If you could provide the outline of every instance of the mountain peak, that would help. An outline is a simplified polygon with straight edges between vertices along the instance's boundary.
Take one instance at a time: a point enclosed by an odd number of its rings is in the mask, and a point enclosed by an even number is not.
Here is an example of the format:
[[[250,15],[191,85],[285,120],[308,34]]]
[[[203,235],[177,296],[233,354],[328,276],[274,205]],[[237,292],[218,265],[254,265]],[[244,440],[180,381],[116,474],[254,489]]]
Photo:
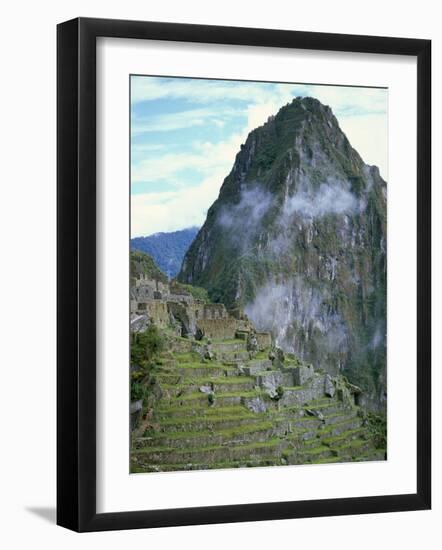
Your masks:
[[[292,195],[301,190],[306,191],[306,187],[319,187],[327,179],[346,182],[357,195],[363,192],[364,183],[369,185],[372,178],[381,180],[378,172],[367,177],[368,166],[364,163],[357,151],[352,147],[329,106],[323,104],[315,98],[304,97],[295,99],[283,107],[263,125],[251,131],[237,155],[231,172],[226,178],[221,188],[218,201],[237,203],[243,190],[258,185],[263,189],[277,195],[281,193]],[[212,208],[217,209],[217,201]]]
[[[243,306],[259,328],[273,332],[277,344],[336,373],[342,368],[357,369],[366,360],[372,342],[376,341],[380,374],[385,366],[385,339],[374,337],[385,330],[386,252],[386,185],[377,168],[366,165],[347,139],[331,109],[314,98],[294,98],[263,125],[250,132],[220,190],[219,197],[210,208],[205,222],[185,256],[178,280],[206,288],[212,300],[224,303],[229,307]],[[354,382],[364,384],[355,375]]]

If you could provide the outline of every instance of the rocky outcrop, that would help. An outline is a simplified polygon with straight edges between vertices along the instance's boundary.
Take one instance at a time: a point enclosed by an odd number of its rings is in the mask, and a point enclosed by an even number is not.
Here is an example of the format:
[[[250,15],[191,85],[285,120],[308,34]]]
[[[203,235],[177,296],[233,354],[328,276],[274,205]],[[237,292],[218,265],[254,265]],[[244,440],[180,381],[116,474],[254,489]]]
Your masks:
[[[299,98],[284,107],[264,125],[252,131],[236,157],[231,173],[225,179],[218,198],[208,211],[207,219],[185,256],[179,277],[181,281],[205,287],[212,300],[224,303],[230,308],[243,308],[258,330],[270,331],[279,347],[334,375],[342,373],[366,390],[374,407],[382,407],[386,402],[386,185],[376,166],[367,166],[345,136],[330,108],[311,98]]]

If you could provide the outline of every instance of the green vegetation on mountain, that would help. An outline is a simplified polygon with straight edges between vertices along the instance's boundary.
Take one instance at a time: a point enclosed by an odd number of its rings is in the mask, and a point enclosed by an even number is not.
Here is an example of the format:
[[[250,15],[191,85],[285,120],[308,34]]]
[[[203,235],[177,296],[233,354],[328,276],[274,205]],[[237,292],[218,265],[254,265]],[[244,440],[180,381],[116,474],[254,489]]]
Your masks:
[[[148,402],[151,387],[156,383],[155,372],[157,368],[157,361],[160,354],[164,350],[165,344],[165,340],[164,336],[158,328],[154,324],[150,324],[143,332],[131,334],[131,344],[130,348],[131,354],[131,384],[130,388],[131,392],[131,401],[135,401],[142,400],[145,406]]]
[[[205,222],[186,254],[177,280],[207,289],[210,299],[231,307],[242,306],[258,328],[271,331],[278,345],[332,374],[345,373],[349,380],[367,390],[369,403],[380,410],[386,403],[386,184],[376,167],[366,165],[340,128],[330,108],[311,98],[297,98],[283,108],[264,125],[252,131],[236,157],[234,166],[222,185],[218,198],[210,208]]]

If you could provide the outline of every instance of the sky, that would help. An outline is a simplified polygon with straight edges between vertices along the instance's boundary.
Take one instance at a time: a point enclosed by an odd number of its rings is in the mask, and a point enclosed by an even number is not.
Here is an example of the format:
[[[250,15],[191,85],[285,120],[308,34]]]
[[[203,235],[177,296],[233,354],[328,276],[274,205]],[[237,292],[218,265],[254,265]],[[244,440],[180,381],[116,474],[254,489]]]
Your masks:
[[[140,76],[131,76],[131,231],[132,237],[202,225],[208,209],[216,199],[223,181],[232,168],[236,154],[250,131],[265,123],[267,119],[295,97],[314,97],[331,107],[343,131],[366,163],[377,165],[383,177],[388,181],[388,149],[387,120],[388,90],[384,89],[293,84]]]

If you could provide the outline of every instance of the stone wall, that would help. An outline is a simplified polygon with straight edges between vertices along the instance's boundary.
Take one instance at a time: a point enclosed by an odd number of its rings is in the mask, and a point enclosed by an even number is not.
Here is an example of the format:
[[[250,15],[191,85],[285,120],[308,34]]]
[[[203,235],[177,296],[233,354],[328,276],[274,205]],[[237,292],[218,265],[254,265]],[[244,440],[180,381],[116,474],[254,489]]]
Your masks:
[[[263,350],[270,348],[272,344],[271,334],[267,332],[256,332],[255,336],[258,344],[258,348],[260,351]]]
[[[155,291],[153,287],[145,285],[137,287],[132,287],[130,293],[130,298],[138,302],[145,302],[154,299]]]
[[[234,339],[237,331],[243,331],[246,335],[254,328],[242,310],[229,313],[224,305],[218,303],[208,304],[196,299],[188,292],[180,292],[180,287],[173,284],[169,285],[141,276],[136,281],[130,292],[131,301],[130,306],[131,314],[145,315],[161,328],[167,327],[173,318],[177,325],[181,327],[181,336],[199,339],[203,336],[216,339]],[[258,349],[264,349],[271,346],[270,335],[266,333],[257,333]]]
[[[224,304],[204,304],[203,311],[203,316],[204,320],[227,319],[229,316],[225,307]]]
[[[172,301],[167,301],[167,308],[170,314],[180,323],[181,327],[181,335],[185,337],[193,337],[197,334],[197,329],[195,316],[193,308],[184,302]]]
[[[237,323],[235,319],[230,317],[225,318],[209,319],[204,319],[198,320],[198,326],[202,331],[204,336],[209,338],[220,339],[231,339],[235,337],[237,327]]]
[[[145,309],[139,307],[144,305],[140,303],[138,305],[140,311],[147,313],[154,323],[160,327],[163,328],[167,327],[170,321],[168,309],[166,303],[162,301],[152,301],[144,304]]]
[[[149,278],[149,277],[141,273],[135,279],[135,286],[136,288],[140,287],[144,287],[149,288],[153,291],[158,291],[164,294],[169,294],[170,290],[169,289],[169,285],[157,280]]]

